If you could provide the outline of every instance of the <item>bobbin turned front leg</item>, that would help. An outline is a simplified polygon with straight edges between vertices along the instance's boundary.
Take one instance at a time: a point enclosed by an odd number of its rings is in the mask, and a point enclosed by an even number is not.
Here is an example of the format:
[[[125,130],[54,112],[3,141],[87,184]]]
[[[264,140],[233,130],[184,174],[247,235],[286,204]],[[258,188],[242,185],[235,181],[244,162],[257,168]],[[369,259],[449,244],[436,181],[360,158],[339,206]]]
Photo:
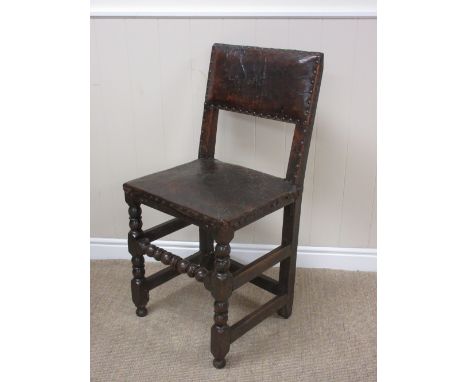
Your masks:
[[[232,275],[229,270],[230,268],[230,242],[234,236],[233,231],[225,229],[217,232],[215,236],[216,245],[215,250],[214,270],[211,274],[210,290],[215,300],[214,307],[214,324],[211,330],[211,351],[214,357],[213,364],[218,369],[223,368],[226,363],[225,357],[229,351],[230,347],[230,328],[227,323],[228,319],[228,310],[229,304],[228,300],[233,291],[232,282]]]
[[[130,229],[128,236],[128,249],[132,257],[133,278],[131,281],[131,285],[132,299],[136,307],[136,316],[143,317],[147,315],[147,310],[146,305],[149,300],[149,291],[146,287],[145,282],[145,262],[142,251],[136,240],[141,236],[142,232],[141,208],[139,204],[131,202],[126,202],[130,205],[128,210],[130,221],[129,223]]]

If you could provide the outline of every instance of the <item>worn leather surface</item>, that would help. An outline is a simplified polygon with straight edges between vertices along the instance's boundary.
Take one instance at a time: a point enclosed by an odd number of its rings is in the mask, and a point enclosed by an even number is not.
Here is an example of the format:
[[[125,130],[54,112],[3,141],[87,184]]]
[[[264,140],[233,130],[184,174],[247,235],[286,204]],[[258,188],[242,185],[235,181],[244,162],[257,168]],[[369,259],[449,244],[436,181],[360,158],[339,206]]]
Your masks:
[[[322,62],[323,54],[316,52],[308,52],[293,50],[283,50],[220,44],[213,44],[206,98],[206,103],[222,109],[231,109],[268,118],[280,119],[291,122],[298,122],[307,118],[306,111],[310,110],[311,100],[317,68]]]
[[[164,212],[164,206],[176,212],[180,216],[198,220],[200,224],[215,225],[229,225],[236,229],[247,224],[272,211],[292,202],[297,194],[297,187],[283,179],[240,166],[230,164],[214,159],[199,159],[194,161],[131,181],[123,185],[126,192],[132,193],[133,198],[141,199],[144,204],[158,204]]]

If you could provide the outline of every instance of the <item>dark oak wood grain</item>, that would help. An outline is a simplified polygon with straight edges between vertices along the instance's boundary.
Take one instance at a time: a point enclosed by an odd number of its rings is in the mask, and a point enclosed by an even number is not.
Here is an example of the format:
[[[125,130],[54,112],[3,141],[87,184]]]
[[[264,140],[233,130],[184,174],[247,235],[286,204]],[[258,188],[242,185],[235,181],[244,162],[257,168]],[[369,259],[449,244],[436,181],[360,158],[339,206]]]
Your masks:
[[[263,289],[273,294],[278,294],[279,286],[279,282],[276,280],[266,275],[260,274],[248,281],[251,283],[258,286]],[[235,276],[236,271],[241,270],[246,266],[236,261],[231,259],[231,270]]]
[[[153,241],[161,238],[190,225],[191,223],[183,220],[179,218],[175,218],[164,223],[158,225],[147,230],[143,231],[143,236],[149,240],[149,241]]]
[[[160,285],[161,285],[179,275],[184,272],[180,272],[172,266],[169,266],[151,275],[146,278],[146,285],[148,290],[153,289]],[[203,253],[197,252],[184,259],[187,263],[193,263],[198,265],[199,259]]]
[[[234,273],[235,280],[234,278],[233,288],[236,289],[255,278],[260,273],[262,273],[273,266],[280,261],[286,258],[289,258],[291,254],[291,248],[288,244],[287,246],[281,246],[276,248],[249,264],[240,269]]]
[[[214,297],[214,321],[211,331],[211,351],[214,357],[213,364],[216,368],[224,368],[231,343],[276,311],[286,319],[292,314],[299,226],[304,177],[323,70],[323,53],[218,44],[214,44],[212,49],[201,130],[198,159],[185,164],[127,182],[123,185],[126,201],[129,206],[130,226],[128,245],[133,267],[132,298],[139,316],[146,316],[149,291],[183,273],[203,283]],[[215,160],[215,150],[219,109],[288,122],[294,130],[287,171],[283,179],[244,167]],[[280,246],[250,264],[244,265],[230,259],[230,244],[237,230],[281,208],[284,208],[282,239]],[[277,296],[233,325],[229,326],[229,299],[233,291],[249,281]],[[151,242],[191,224],[199,226],[199,252],[184,259],[155,245]],[[175,217],[170,221],[142,231],[141,204],[160,210]],[[144,255],[160,261],[169,267],[145,278]],[[280,273],[278,281],[261,273],[280,261]]]

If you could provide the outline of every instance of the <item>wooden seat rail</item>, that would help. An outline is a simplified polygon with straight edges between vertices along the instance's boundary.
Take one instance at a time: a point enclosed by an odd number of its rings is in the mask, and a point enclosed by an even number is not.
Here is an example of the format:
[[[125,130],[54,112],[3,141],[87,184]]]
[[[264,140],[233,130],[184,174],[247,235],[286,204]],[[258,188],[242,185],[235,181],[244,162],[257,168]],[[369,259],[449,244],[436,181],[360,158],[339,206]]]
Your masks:
[[[283,260],[289,256],[291,252],[291,248],[288,244],[287,246],[280,246],[274,249],[251,263],[236,271],[233,275],[233,288],[234,290],[262,274],[266,270],[270,268],[274,265]]]
[[[165,268],[145,278],[145,285],[149,291],[150,290],[153,289],[178,276],[181,274],[171,266]],[[202,254],[201,252],[197,252],[183,259],[189,262],[199,264],[199,260]]]
[[[184,228],[191,224],[179,218],[175,218],[143,231],[141,237],[147,238],[151,242],[159,239],[183,228]]]
[[[250,282],[253,284],[269,292],[274,294],[278,294],[279,288],[279,282],[276,280],[266,275],[261,274],[250,280]],[[239,270],[245,267],[245,265],[231,259],[231,269],[234,273]]]
[[[256,310],[237,322],[231,326],[230,331],[230,342],[232,343],[241,336],[255,326],[272,314],[284,306],[287,300],[287,294],[277,296],[272,299],[268,302]]]

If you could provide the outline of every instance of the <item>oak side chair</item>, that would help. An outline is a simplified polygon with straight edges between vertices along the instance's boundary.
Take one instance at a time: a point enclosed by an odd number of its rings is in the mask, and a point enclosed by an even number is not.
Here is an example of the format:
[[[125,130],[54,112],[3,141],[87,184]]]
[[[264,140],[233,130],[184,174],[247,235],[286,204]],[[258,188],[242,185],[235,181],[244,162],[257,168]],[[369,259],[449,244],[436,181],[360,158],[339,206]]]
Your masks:
[[[230,344],[274,312],[285,318],[291,316],[293,303],[299,224],[304,177],[318,98],[323,67],[323,53],[218,44],[214,44],[212,49],[201,130],[198,159],[170,169],[127,182],[123,185],[130,218],[128,240],[128,250],[132,256],[133,276],[131,283],[132,299],[137,308],[135,313],[140,317],[146,316],[149,291],[184,272],[203,284],[214,297],[214,324],[211,329],[211,351],[214,357],[213,364],[216,368],[224,368]],[[247,168],[222,162],[214,158],[218,115],[220,109],[288,122],[295,126],[286,177],[280,178]],[[244,265],[230,259],[230,243],[234,236],[235,231],[281,208],[284,208],[283,224],[281,245],[248,265]],[[228,325],[228,301],[233,291],[249,281],[276,296],[265,304],[233,325]],[[184,259],[150,243],[191,224],[199,227],[199,251]],[[172,220],[142,231],[141,203],[173,216]],[[156,273],[146,277],[144,254],[169,266]],[[268,269],[280,261],[279,281],[262,274]]]

